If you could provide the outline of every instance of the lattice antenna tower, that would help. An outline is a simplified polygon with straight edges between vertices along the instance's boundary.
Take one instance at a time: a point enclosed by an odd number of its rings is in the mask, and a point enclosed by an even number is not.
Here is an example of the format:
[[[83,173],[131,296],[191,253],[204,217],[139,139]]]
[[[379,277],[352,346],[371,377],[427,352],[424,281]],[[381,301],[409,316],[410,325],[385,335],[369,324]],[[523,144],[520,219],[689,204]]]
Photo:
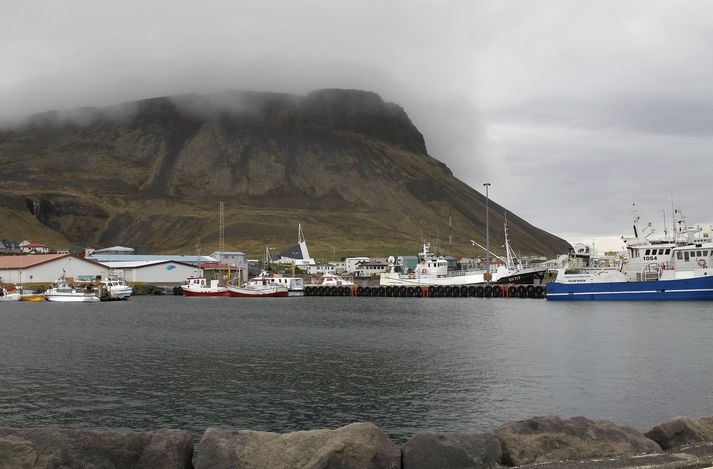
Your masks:
[[[219,262],[223,263],[222,262],[222,257],[224,249],[224,241],[225,243],[224,234],[224,205],[223,201],[220,201],[219,208]]]

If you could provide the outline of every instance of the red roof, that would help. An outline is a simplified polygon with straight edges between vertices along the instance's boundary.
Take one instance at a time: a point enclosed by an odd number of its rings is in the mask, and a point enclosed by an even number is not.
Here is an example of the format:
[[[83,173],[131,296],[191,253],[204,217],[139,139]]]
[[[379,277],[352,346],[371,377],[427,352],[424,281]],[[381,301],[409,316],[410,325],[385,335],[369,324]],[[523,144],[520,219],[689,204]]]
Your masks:
[[[202,263],[204,264],[199,264],[199,268],[203,269],[212,270],[226,270],[230,269],[233,270],[237,270],[237,267],[228,265],[227,264],[213,263]]]
[[[20,269],[27,268],[66,257],[74,257],[83,261],[98,265],[105,267],[104,265],[94,261],[67,254],[41,254],[37,255],[15,256],[0,256],[0,269]]]
[[[24,245],[24,247],[29,248],[43,247],[47,247],[47,245],[39,243],[31,243]]]

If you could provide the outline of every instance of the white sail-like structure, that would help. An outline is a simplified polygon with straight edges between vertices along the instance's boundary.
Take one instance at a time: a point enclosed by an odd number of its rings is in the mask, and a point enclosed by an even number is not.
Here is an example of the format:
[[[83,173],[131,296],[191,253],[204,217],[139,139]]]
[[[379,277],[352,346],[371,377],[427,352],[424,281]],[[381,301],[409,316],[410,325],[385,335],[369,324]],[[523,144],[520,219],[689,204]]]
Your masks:
[[[310,257],[305,238],[300,223],[298,226],[298,244],[280,253],[277,263],[286,264],[294,264],[297,266],[312,266],[317,264],[314,259]]]

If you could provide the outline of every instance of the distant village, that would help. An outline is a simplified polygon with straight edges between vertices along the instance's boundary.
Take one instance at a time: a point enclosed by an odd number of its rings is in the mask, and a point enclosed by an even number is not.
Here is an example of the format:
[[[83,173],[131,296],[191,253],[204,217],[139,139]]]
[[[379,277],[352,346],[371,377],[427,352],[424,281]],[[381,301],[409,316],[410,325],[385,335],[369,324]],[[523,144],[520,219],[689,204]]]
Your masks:
[[[187,278],[198,276],[225,281],[235,277],[242,283],[265,267],[278,272],[293,273],[316,278],[326,275],[337,275],[363,279],[374,278],[391,267],[387,256],[357,256],[322,262],[318,262],[310,256],[306,242],[300,231],[297,244],[277,254],[267,249],[263,259],[248,259],[242,251],[217,251],[207,255],[163,254],[149,254],[145,247],[113,246],[95,250],[88,248],[56,249],[48,245],[27,240],[20,242],[0,239],[0,283],[23,284],[45,284],[55,282],[61,274],[77,282],[89,282],[115,276],[131,283],[140,283],[162,287],[171,287],[183,284]],[[484,257],[443,256],[448,262],[448,270],[472,270],[484,265]],[[418,265],[418,255],[402,255],[394,258],[399,264],[412,271]],[[491,265],[499,265],[503,261],[491,257]],[[543,261],[545,258],[531,258],[532,262]]]

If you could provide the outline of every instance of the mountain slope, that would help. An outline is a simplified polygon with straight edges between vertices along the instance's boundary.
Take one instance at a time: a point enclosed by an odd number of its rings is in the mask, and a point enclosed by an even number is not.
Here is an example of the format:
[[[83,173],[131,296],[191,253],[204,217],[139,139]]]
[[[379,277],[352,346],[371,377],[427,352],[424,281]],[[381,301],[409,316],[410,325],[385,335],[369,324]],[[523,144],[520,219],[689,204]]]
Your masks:
[[[52,112],[36,115],[22,127],[0,133],[0,208],[14,214],[0,225],[0,238],[18,235],[27,224],[27,215],[71,243],[101,246],[117,244],[149,246],[152,251],[194,250],[198,237],[205,251],[217,247],[219,201],[225,201],[226,247],[257,254],[267,244],[278,247],[295,242],[298,221],[302,223],[312,251],[322,255],[416,253],[422,236],[453,237],[452,254],[477,255],[468,240],[485,240],[485,197],[455,178],[446,166],[428,155],[423,137],[400,106],[385,102],[375,93],[350,90],[321,90],[305,96],[265,93],[228,92],[211,95],[187,95],[145,100],[102,109],[82,109],[64,113]],[[509,213],[512,244],[524,253],[550,255],[567,250],[569,244]],[[494,246],[502,245],[503,208],[491,201],[491,237]]]

